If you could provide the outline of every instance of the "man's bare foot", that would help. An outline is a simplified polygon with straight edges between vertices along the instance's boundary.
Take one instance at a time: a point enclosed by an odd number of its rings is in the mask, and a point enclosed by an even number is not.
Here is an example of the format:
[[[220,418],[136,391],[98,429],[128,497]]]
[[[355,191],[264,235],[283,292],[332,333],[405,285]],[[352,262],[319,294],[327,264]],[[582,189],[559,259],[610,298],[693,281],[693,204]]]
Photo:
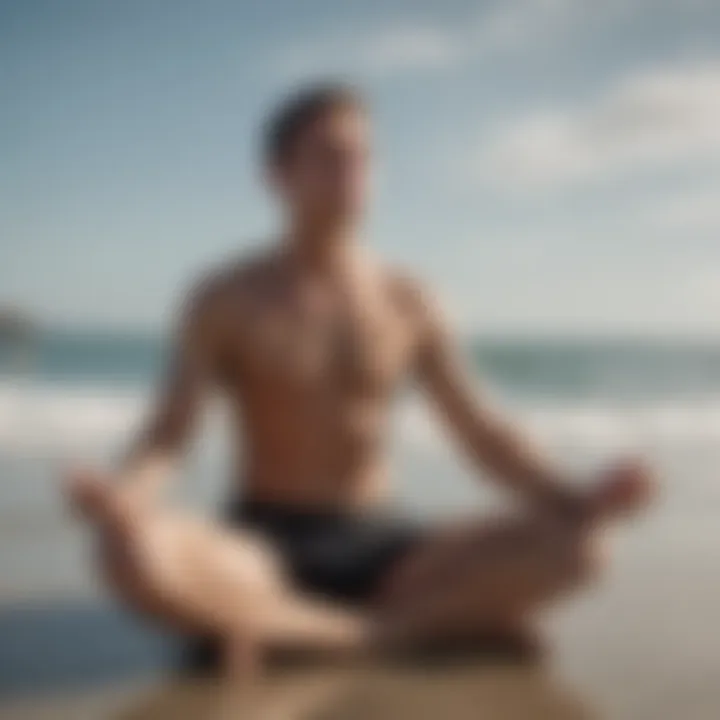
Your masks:
[[[499,627],[483,631],[471,631],[455,638],[444,638],[410,650],[409,656],[428,661],[441,663],[474,659],[486,659],[493,662],[507,662],[515,664],[532,664],[541,662],[547,655],[547,645],[537,631],[531,628],[518,626],[505,628]]]
[[[507,625],[501,623],[487,628],[470,629],[461,633],[444,633],[437,636],[419,637],[396,633],[386,625],[381,630],[367,656],[375,660],[398,660],[402,662],[441,663],[463,661],[472,658],[519,663],[538,663],[547,655],[547,645],[537,630],[528,624],[520,623]]]

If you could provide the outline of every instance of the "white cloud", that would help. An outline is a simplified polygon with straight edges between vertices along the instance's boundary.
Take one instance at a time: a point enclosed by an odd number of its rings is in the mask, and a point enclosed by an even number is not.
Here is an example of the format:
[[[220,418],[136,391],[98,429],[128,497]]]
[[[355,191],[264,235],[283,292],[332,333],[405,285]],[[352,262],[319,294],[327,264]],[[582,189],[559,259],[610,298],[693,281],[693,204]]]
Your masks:
[[[591,0],[516,0],[509,2],[501,2],[477,18],[471,38],[480,52],[501,52],[526,49],[529,43],[544,45],[577,30],[591,26],[597,31],[602,24],[639,11],[647,0],[606,0],[602,3]]]
[[[297,44],[288,48],[281,58],[279,68],[282,74],[298,75],[324,73],[330,68],[332,73],[348,73],[371,77],[417,70],[429,70],[447,67],[456,63],[464,53],[464,49],[456,43],[452,33],[434,27],[409,25],[381,29],[370,34],[338,33],[331,37]]]
[[[367,28],[337,28],[327,30],[322,36],[304,39],[287,47],[281,54],[276,66],[280,74],[293,76],[330,72],[334,74],[338,72],[372,78],[392,76],[402,73],[453,68],[475,58],[511,52],[526,52],[534,46],[545,47],[562,36],[568,36],[583,28],[591,28],[595,32],[605,23],[639,11],[650,2],[662,2],[662,0],[547,0],[503,0],[459,21],[442,24],[420,24],[416,20]]]
[[[626,78],[592,101],[580,106],[535,112],[486,135],[474,160],[487,182],[514,187],[534,189],[592,182],[641,170],[648,171],[682,167],[695,163],[720,160],[720,59],[697,64],[653,70]]]
[[[681,254],[657,258],[650,255],[633,254],[628,257],[604,256],[596,250],[583,257],[578,253],[566,258],[555,251],[538,260],[534,265],[497,260],[489,270],[476,270],[474,283],[464,278],[461,283],[456,276],[438,276],[438,285],[445,288],[454,301],[452,306],[463,309],[457,316],[461,320],[460,328],[467,332],[548,333],[632,333],[666,335],[717,335],[720,306],[720,258],[683,258]]]
[[[702,233],[709,232],[720,233],[720,184],[712,187],[704,188],[692,192],[688,191],[667,199],[660,203],[656,203],[652,210],[648,213],[652,225],[659,230],[668,231],[676,231],[684,233]]]

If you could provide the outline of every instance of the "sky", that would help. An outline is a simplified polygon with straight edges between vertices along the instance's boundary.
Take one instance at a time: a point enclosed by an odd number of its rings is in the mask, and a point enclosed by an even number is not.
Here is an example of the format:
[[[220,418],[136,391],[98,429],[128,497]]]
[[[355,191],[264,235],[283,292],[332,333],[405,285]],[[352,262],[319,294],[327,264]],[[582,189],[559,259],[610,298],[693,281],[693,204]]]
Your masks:
[[[376,124],[377,196],[364,233],[368,243],[433,286],[460,328],[471,333],[720,335],[720,2],[713,0],[547,0],[459,1],[209,0],[0,0],[0,305],[12,303],[51,323],[159,329],[172,314],[182,289],[202,270],[268,241],[278,231],[273,205],[263,186],[255,148],[263,115],[298,82],[339,77],[358,83],[371,97]]]

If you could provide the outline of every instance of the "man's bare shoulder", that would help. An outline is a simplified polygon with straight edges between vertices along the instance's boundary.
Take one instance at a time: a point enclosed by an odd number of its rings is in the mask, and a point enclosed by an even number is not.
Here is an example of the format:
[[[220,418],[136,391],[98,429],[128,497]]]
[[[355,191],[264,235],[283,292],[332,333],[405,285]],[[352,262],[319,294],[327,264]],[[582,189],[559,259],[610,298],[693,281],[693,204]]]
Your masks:
[[[401,312],[416,323],[419,329],[425,328],[427,323],[437,321],[440,315],[438,302],[436,294],[422,280],[402,269],[387,266],[384,271],[386,283],[393,301]]]
[[[214,316],[225,311],[230,303],[235,307],[241,307],[243,300],[251,296],[259,288],[267,284],[273,274],[276,263],[273,252],[264,251],[228,259],[198,275],[186,295],[185,307],[192,313],[204,316]]]

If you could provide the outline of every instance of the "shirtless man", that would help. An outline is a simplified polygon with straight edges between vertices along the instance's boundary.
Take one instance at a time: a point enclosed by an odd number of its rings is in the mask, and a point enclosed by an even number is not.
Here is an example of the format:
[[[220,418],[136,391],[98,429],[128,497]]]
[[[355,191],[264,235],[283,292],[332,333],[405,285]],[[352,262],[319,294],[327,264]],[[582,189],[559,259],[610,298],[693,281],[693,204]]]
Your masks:
[[[132,607],[184,628],[217,636],[226,648],[229,668],[242,668],[268,646],[297,644],[337,651],[366,651],[484,633],[511,632],[524,626],[549,601],[589,580],[598,567],[593,541],[608,523],[643,506],[653,485],[642,465],[627,462],[583,485],[570,482],[475,393],[472,378],[430,297],[416,282],[379,264],[361,245],[357,236],[368,190],[369,126],[364,103],[351,88],[325,85],[308,89],[289,99],[267,125],[265,152],[267,174],[284,213],[285,234],[266,254],[222,268],[201,280],[185,301],[167,385],[147,427],[115,479],[93,470],[75,470],[70,481],[71,498],[99,532],[104,570],[116,592]],[[385,439],[393,397],[408,379],[423,390],[471,460],[507,486],[520,502],[516,513],[506,518],[477,518],[448,528],[412,526],[382,509],[388,492]],[[236,473],[237,488],[224,524],[185,517],[155,501],[190,432],[202,397],[214,386],[230,403],[241,454]]]

